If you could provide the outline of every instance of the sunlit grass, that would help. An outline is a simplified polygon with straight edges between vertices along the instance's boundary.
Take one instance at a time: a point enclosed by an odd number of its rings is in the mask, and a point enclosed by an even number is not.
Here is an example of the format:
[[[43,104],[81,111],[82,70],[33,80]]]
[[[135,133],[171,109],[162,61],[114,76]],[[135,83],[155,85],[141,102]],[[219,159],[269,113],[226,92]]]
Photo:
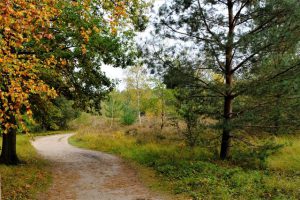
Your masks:
[[[296,171],[300,172],[300,136],[283,136],[281,137],[277,137],[277,142],[279,143],[286,144],[286,146],[279,151],[279,152],[269,158],[269,167],[272,169],[282,170],[285,171],[287,170]]]
[[[51,182],[51,176],[49,167],[47,162],[42,159],[37,154],[35,150],[31,145],[29,141],[30,137],[26,135],[18,135],[17,140],[17,151],[19,158],[23,163],[17,166],[10,166],[0,165],[0,173],[2,181],[2,199],[6,200],[10,200],[35,199],[35,195],[39,192],[43,191]]]

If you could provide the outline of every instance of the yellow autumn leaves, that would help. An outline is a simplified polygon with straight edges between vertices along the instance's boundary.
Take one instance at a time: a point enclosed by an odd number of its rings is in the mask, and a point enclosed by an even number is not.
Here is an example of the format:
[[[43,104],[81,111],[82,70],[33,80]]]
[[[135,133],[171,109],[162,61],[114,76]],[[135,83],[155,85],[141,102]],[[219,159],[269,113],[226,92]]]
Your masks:
[[[40,75],[41,71],[46,70],[57,65],[61,67],[68,67],[68,61],[64,59],[57,60],[54,56],[49,55],[50,49],[45,40],[53,40],[55,37],[51,30],[58,19],[62,11],[57,5],[63,3],[58,0],[0,0],[0,70],[1,74],[0,79],[0,121],[1,125],[0,129],[6,134],[10,129],[19,127],[26,131],[25,125],[22,119],[25,114],[30,117],[32,113],[29,100],[30,95],[38,95],[43,98],[54,98],[57,96],[56,91],[40,79]],[[119,0],[112,2],[106,0],[98,3],[102,4],[107,3],[111,6],[108,10],[111,14],[110,21],[105,23],[110,24],[110,29],[113,34],[117,34],[117,30],[121,20],[127,17],[126,11],[129,1],[123,1]],[[81,46],[82,54],[86,54],[88,50],[87,46],[89,42],[91,35],[95,33],[101,33],[100,27],[95,26],[91,28],[81,28],[80,34],[84,42]],[[92,6],[95,6],[93,1],[89,0],[71,1],[70,5],[83,7],[82,16],[86,21],[90,20],[91,14],[90,10]],[[36,48],[48,53],[46,58],[39,58],[36,54]]]
[[[42,81],[39,77],[39,70],[43,68],[50,68],[54,61],[53,57],[43,60],[38,59],[34,54],[34,48],[28,44],[31,42],[38,42],[41,38],[52,39],[52,35],[48,32],[50,25],[50,20],[54,18],[57,13],[57,11],[53,5],[56,4],[55,0],[42,0],[38,1],[16,0],[2,0],[0,3],[0,63],[1,78],[0,76],[0,115],[1,129],[4,133],[8,133],[10,129],[14,129],[20,127],[25,130],[25,125],[22,119],[25,113],[30,117],[32,114],[29,101],[29,94],[35,94],[53,98],[56,96],[56,92]],[[26,110],[24,114],[23,107]]]

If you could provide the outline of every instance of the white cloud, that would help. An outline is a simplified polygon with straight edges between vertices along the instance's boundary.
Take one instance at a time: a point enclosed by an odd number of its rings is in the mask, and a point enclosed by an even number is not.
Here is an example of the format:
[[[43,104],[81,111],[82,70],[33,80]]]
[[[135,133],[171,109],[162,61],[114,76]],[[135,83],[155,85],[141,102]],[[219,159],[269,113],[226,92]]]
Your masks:
[[[119,80],[119,84],[117,85],[117,89],[120,90],[124,90],[126,86],[125,79],[126,75],[125,71],[127,70],[125,69],[119,68],[115,68],[109,65],[103,65],[101,68],[103,72],[107,75],[107,77],[111,79],[115,79]]]

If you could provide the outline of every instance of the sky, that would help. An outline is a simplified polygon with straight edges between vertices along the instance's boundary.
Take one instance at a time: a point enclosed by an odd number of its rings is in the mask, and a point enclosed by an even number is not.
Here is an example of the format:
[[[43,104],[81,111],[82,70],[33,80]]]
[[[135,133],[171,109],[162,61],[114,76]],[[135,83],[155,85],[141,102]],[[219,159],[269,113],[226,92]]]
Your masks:
[[[108,65],[103,65],[101,68],[104,73],[111,79],[117,79],[121,82],[117,85],[117,90],[124,90],[126,87],[125,79],[126,75],[126,69],[116,68],[113,67]],[[143,32],[137,34],[136,39],[137,42],[140,41],[140,38],[144,38],[148,36],[150,36],[150,32],[153,28],[151,25],[151,21],[149,23],[149,27]],[[156,14],[161,4],[165,1],[161,0],[156,0],[150,12],[150,16]],[[151,17],[149,18],[151,19]]]
[[[121,91],[125,89],[126,87],[125,79],[126,75],[126,69],[119,68],[115,68],[109,65],[105,65],[101,66],[102,71],[106,74],[108,78],[113,79],[117,79],[121,82],[117,85],[117,90],[121,90]]]

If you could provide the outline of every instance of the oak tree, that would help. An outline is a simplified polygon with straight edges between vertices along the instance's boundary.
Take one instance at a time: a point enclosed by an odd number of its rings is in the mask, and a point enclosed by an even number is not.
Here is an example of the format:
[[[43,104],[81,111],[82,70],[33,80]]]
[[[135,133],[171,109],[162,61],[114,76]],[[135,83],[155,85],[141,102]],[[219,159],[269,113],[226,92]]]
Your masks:
[[[39,72],[43,69],[49,69],[55,62],[54,57],[50,57],[42,61],[32,53],[32,49],[30,43],[35,43],[43,39],[51,39],[53,36],[48,32],[51,25],[50,21],[58,12],[55,6],[56,0],[29,1],[23,0],[5,0],[0,2],[1,11],[0,18],[0,68],[1,72],[0,83],[0,109],[1,133],[3,137],[2,154],[1,152],[0,162],[7,164],[14,164],[18,163],[18,158],[16,154],[16,133],[18,128],[26,131],[23,120],[23,114],[30,116],[32,115],[29,100],[29,94],[35,94],[39,95],[43,98],[52,98],[56,96],[56,92],[43,81],[39,77]],[[45,48],[41,44],[38,48]]]

